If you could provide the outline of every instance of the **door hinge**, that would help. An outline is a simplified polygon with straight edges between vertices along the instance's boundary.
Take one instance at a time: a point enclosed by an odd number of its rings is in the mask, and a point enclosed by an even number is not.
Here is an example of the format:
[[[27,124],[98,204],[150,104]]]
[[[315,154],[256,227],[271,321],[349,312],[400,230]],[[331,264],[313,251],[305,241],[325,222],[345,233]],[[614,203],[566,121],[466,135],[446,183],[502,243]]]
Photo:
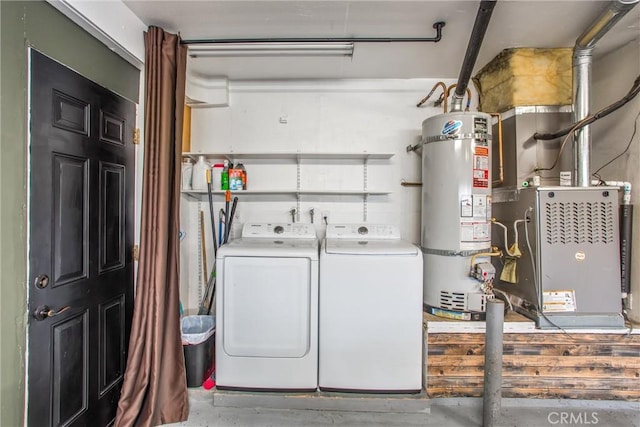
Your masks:
[[[133,141],[132,141],[134,145],[138,145],[140,141],[140,130],[141,129],[137,128],[133,130]]]
[[[137,244],[133,246],[132,251],[132,257],[133,261],[139,261],[139,244],[138,246]]]

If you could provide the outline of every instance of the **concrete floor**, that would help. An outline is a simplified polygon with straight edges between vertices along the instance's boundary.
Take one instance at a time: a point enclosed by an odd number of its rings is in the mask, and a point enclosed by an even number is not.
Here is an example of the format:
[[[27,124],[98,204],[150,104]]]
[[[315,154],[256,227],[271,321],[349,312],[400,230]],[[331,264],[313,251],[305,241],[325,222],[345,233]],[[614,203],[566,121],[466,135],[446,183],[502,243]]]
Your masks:
[[[255,407],[228,407],[214,406],[214,392],[201,389],[189,389],[190,413],[187,422],[167,425],[191,427],[200,426],[275,426],[279,427],[324,426],[383,426],[387,427],[404,426],[472,427],[482,425],[482,398],[445,398],[431,399],[427,408],[417,412],[414,407],[408,409],[409,412],[375,412],[296,409],[281,409],[262,407],[258,400]],[[500,419],[496,426],[530,427],[561,426],[640,427],[640,402],[598,401],[544,399],[503,399]]]

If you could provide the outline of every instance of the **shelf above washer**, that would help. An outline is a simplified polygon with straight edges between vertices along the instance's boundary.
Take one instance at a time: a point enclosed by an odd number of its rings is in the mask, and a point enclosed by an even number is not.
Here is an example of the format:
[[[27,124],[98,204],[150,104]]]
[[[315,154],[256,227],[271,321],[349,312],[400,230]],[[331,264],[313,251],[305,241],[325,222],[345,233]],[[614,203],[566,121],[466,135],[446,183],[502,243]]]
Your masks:
[[[231,161],[237,160],[254,159],[275,160],[279,159],[300,160],[365,160],[374,159],[378,160],[389,159],[395,155],[392,153],[370,153],[366,152],[358,153],[315,153],[293,152],[274,152],[236,153],[232,152],[226,153],[187,152],[186,152],[184,152],[182,157],[189,157],[197,161],[197,157],[203,155],[209,158],[218,158],[227,159]]]
[[[357,196],[374,195],[387,195],[392,193],[391,191],[351,190],[294,190],[278,190],[270,189],[268,190],[253,190],[231,191],[232,195],[241,197],[245,196],[260,195],[290,195],[294,196],[309,195],[316,195],[320,196],[327,195],[346,196],[353,195]],[[182,194],[198,199],[208,197],[208,192],[205,190],[181,190]],[[214,197],[224,196],[226,192],[222,190],[212,191]]]

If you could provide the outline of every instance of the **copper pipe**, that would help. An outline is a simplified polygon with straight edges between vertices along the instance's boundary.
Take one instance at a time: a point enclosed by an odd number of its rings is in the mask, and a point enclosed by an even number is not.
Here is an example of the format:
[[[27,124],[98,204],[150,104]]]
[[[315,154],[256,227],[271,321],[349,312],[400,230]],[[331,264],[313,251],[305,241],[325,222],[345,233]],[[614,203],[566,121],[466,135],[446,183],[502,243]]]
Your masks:
[[[467,86],[466,90],[467,96],[467,104],[465,108],[465,111],[469,111],[470,105],[471,105],[472,97],[470,89]]]
[[[419,107],[423,105],[433,94],[438,87],[442,87],[444,95],[445,94],[447,93],[447,88],[444,82],[440,81],[436,83],[428,94],[416,104],[416,107]],[[447,106],[447,102],[446,95],[444,101],[444,107],[446,113]]]
[[[488,113],[493,117],[497,117],[498,121],[498,136],[499,158],[499,178],[497,181],[493,181],[491,185],[499,185],[503,184],[504,180],[504,171],[503,148],[503,139],[502,122],[501,113]]]

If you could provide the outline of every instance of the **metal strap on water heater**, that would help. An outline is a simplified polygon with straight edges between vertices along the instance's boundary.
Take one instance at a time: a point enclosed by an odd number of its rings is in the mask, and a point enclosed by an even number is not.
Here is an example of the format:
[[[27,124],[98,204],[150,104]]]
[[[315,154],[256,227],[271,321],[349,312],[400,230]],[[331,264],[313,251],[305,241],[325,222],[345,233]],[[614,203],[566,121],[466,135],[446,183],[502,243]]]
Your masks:
[[[470,257],[480,253],[487,252],[487,249],[473,250],[462,251],[452,250],[433,249],[421,247],[422,252],[425,254],[430,254],[442,256],[453,256]]]
[[[430,137],[423,138],[423,144],[431,143],[436,142],[453,140],[472,139],[483,140],[481,139],[487,140],[491,140],[491,135],[484,133],[465,133],[467,134],[444,135],[428,136]]]

